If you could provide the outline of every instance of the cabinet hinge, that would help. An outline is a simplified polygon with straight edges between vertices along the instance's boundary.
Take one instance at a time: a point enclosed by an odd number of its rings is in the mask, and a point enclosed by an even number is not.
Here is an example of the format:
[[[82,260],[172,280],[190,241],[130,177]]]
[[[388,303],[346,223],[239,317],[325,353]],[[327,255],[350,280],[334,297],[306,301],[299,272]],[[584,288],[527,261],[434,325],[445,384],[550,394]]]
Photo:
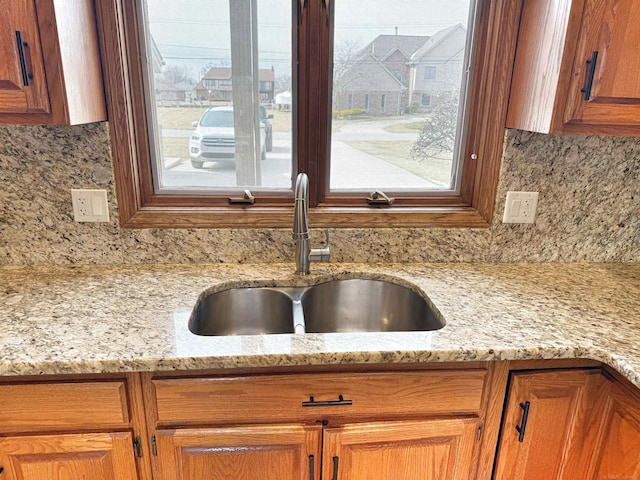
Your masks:
[[[142,444],[140,436],[136,436],[133,441],[133,443],[134,457],[139,458],[143,457],[142,448]]]
[[[152,435],[152,452],[154,456],[157,456],[158,454],[157,449],[157,445],[156,436],[154,435]]]
[[[478,426],[476,441],[477,442],[481,441],[483,429],[484,428],[484,424],[481,422]]]

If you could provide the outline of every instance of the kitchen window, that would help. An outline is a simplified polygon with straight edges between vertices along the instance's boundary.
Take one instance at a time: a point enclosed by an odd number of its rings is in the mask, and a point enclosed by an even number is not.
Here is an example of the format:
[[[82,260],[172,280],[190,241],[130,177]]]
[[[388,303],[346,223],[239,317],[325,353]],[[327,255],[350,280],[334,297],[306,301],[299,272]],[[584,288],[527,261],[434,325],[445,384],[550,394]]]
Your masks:
[[[251,0],[145,1],[105,0],[97,3],[110,121],[113,158],[121,224],[131,227],[289,226],[293,207],[292,180],[300,170],[310,174],[311,226],[487,226],[492,218],[519,7],[510,0],[460,0],[455,7],[436,9],[441,0],[430,0],[430,9],[456,11],[458,15],[443,20],[423,11],[424,0],[407,0],[400,16],[390,18],[386,0],[373,1],[365,7],[356,0]],[[432,93],[430,110],[421,111],[422,95],[419,68],[430,57],[442,59],[446,50],[447,80]],[[457,127],[434,143],[429,126],[445,114],[456,116]],[[393,71],[407,71],[398,77]]]

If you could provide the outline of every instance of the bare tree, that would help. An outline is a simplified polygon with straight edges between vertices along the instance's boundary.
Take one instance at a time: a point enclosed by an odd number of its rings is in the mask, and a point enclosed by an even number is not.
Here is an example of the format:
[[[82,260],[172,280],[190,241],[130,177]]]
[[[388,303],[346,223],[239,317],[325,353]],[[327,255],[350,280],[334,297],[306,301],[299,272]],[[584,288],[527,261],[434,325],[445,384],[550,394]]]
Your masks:
[[[279,75],[275,80],[275,92],[279,93],[287,91],[291,91],[291,75]]]
[[[173,64],[163,69],[162,74],[163,79],[174,84],[181,83],[185,83],[192,84],[196,83],[193,78],[190,69],[186,66],[182,64]]]
[[[425,117],[425,123],[423,126],[418,139],[411,149],[411,156],[420,161],[431,159],[429,158],[440,159],[443,154],[453,153],[457,127],[459,95],[453,92],[442,92],[436,97],[432,99],[434,105],[433,109],[429,115]]]
[[[333,102],[334,108],[337,108],[337,102],[341,95],[344,88],[346,78],[345,75],[348,70],[355,64],[357,55],[362,49],[361,44],[355,40],[346,40],[335,47],[334,52],[333,79]]]

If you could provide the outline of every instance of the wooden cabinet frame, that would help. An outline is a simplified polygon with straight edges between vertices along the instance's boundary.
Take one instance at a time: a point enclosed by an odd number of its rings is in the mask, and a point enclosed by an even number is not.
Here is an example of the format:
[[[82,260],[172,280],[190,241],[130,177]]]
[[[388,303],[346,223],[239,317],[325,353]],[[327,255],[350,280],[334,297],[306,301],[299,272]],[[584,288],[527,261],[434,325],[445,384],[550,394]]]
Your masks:
[[[29,416],[20,413],[0,429],[0,464],[14,452],[56,452],[55,461],[67,461],[79,471],[109,472],[109,459],[96,463],[90,451],[113,455],[119,465],[134,465],[138,480],[170,478],[183,460],[196,470],[209,467],[196,457],[212,445],[217,447],[221,456],[210,461],[226,463],[229,457],[224,449],[230,446],[253,453],[254,462],[273,454],[271,466],[296,460],[298,474],[306,480],[311,471],[314,479],[329,478],[338,456],[338,468],[360,471],[381,454],[384,443],[390,440],[398,441],[395,456],[407,451],[440,459],[437,467],[458,479],[492,480],[510,375],[526,376],[535,372],[550,373],[549,378],[570,395],[573,387],[582,388],[581,380],[570,376],[573,369],[586,375],[604,373],[604,383],[584,382],[589,399],[599,398],[598,415],[587,415],[589,423],[571,426],[574,433],[588,430],[588,437],[580,437],[575,449],[579,454],[580,468],[587,468],[589,480],[598,480],[610,474],[627,475],[640,469],[640,395],[624,378],[598,362],[587,360],[532,360],[433,364],[284,367],[253,369],[195,371],[38,377],[0,377],[0,388],[13,387],[4,394],[12,395],[20,389],[32,389],[35,408],[46,422],[39,426]],[[232,415],[217,413],[214,420],[207,419],[215,410],[193,417],[193,421],[172,420],[173,415],[181,415],[179,408],[167,408],[168,402],[179,402],[181,397],[190,401],[191,408],[199,402],[207,402],[213,389],[166,389],[166,382],[181,378],[187,386],[209,378],[264,378],[259,395],[277,391],[303,377],[308,386],[311,376],[318,375],[323,386],[335,375],[343,380],[336,385],[349,385],[349,374],[366,380],[367,388],[380,389],[380,385],[394,383],[389,375],[407,375],[404,384],[392,385],[393,397],[414,404],[416,395],[424,397],[420,371],[437,386],[464,388],[465,383],[474,394],[451,395],[451,412],[442,411],[442,406],[425,404],[423,412],[395,409],[386,416],[379,409],[380,397],[374,398],[363,415],[353,415],[343,406],[335,413],[301,418],[281,413],[245,417],[236,409]],[[105,393],[109,399],[101,413],[99,398],[91,418],[75,418],[66,411],[64,402],[55,400],[49,410],[44,406],[50,395],[63,395],[75,382],[83,391],[70,394],[77,398]],[[253,387],[239,385],[223,392],[222,404],[229,395],[252,394]],[[154,380],[162,382],[163,412],[161,422]],[[264,412],[278,404],[276,396],[256,407]],[[4,402],[4,407],[19,412],[23,409],[20,402]],[[597,454],[581,448],[579,442],[588,442]],[[562,467],[571,479],[572,462]],[[140,438],[139,446],[134,448],[131,440]],[[289,460],[277,459],[280,450]],[[381,373],[382,384],[377,383],[376,372]],[[356,399],[360,404],[368,398],[364,395]],[[322,388],[322,396],[327,395],[331,388]],[[38,466],[40,476],[47,466]]]

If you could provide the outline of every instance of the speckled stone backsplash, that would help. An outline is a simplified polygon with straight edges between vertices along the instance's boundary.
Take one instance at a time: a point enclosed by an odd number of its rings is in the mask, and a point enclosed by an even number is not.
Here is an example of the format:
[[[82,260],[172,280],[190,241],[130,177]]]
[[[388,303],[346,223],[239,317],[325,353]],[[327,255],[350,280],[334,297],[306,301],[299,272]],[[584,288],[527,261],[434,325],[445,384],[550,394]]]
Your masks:
[[[507,131],[494,224],[486,229],[337,229],[331,232],[333,262],[564,262],[585,261],[639,262],[640,255],[640,138],[553,136],[519,131]],[[70,127],[0,126],[0,264],[56,264],[183,263],[246,263],[292,261],[293,246],[289,229],[131,230],[119,228],[107,123]],[[70,188],[107,188],[110,202],[111,223],[86,224],[73,222]],[[506,190],[540,191],[538,216],[535,225],[503,225],[501,221]]]

